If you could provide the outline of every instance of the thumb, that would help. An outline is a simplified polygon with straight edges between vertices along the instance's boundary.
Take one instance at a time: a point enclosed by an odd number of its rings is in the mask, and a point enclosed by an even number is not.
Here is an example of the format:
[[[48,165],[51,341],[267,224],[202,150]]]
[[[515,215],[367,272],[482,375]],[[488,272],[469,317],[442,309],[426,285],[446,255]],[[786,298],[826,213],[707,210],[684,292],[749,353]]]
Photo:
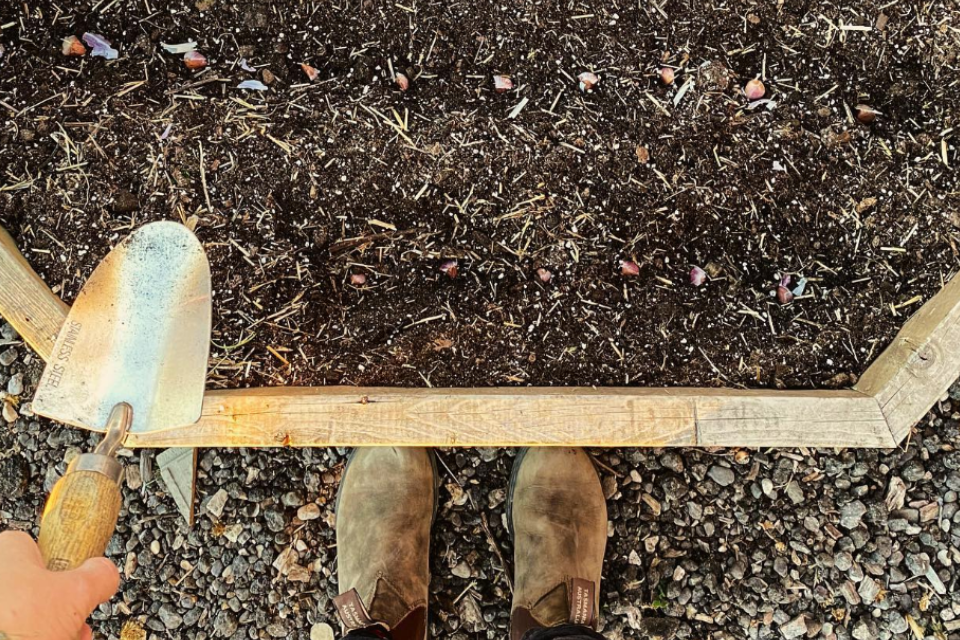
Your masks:
[[[102,603],[110,600],[117,591],[119,587],[120,578],[118,569],[111,561],[103,557],[88,559],[82,566],[75,570],[60,574],[69,581],[71,591],[75,596],[74,604],[88,614]]]

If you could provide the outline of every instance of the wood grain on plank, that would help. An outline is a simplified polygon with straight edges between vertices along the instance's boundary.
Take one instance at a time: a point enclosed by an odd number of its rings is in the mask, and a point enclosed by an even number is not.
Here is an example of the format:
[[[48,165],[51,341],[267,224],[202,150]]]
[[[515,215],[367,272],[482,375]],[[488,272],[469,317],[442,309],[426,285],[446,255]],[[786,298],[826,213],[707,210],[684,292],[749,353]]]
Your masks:
[[[52,354],[56,338],[70,307],[59,299],[36,273],[19,251],[10,235],[0,227],[0,313],[41,358],[47,361]]]
[[[738,446],[789,447],[793,446],[887,448],[896,446],[876,398],[854,391],[775,391],[771,392],[756,392],[722,396],[705,394],[697,399],[698,444],[702,446]]]
[[[563,445],[616,446],[830,446],[889,447],[894,445],[876,400],[853,391],[751,391],[720,389],[579,388],[416,389],[325,387],[317,388],[268,388],[207,392],[202,418],[196,425],[160,432],[130,435],[127,444],[133,447],[201,446],[277,447],[393,445],[408,446],[540,446]]]
[[[893,341],[865,372],[856,386],[856,390],[877,397],[897,444],[905,439],[911,429],[943,395],[960,374],[960,277],[955,276],[908,320]]]
[[[602,446],[634,444],[695,445],[694,414],[691,399],[667,390],[633,389],[530,389],[421,389],[326,387],[302,388],[284,387],[207,392],[201,421],[189,427],[148,434],[130,434],[128,446],[207,446],[206,442],[218,442],[220,446],[348,446],[384,444],[418,446],[485,446],[505,442],[512,445],[552,445],[586,443]]]

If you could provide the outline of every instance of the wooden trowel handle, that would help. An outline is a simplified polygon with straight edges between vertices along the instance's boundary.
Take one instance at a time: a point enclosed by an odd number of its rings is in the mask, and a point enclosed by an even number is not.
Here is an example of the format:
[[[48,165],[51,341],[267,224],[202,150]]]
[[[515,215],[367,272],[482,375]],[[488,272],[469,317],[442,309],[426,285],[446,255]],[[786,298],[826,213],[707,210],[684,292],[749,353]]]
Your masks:
[[[77,568],[90,558],[103,556],[109,541],[115,530],[122,500],[117,480],[98,471],[77,469],[68,471],[66,475],[58,481],[48,499],[43,515],[38,543],[47,568],[54,571],[65,571]],[[98,453],[80,457],[96,456],[101,457]]]
[[[42,519],[38,543],[47,568],[54,571],[65,571],[77,568],[90,558],[103,556],[116,527],[122,500],[119,486],[123,470],[115,456],[131,425],[134,410],[126,403],[119,403],[113,407],[106,426],[106,435],[94,453],[80,455],[71,462],[65,474],[54,487],[48,499]]]

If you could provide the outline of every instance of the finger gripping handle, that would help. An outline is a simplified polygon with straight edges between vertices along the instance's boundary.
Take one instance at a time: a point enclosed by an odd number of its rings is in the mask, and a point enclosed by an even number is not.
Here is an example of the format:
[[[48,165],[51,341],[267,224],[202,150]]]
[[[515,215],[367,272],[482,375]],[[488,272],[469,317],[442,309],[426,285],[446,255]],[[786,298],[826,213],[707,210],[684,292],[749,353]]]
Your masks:
[[[54,571],[65,571],[77,568],[90,558],[103,556],[107,545],[115,529],[122,501],[120,490],[116,480],[96,471],[78,470],[68,472],[54,487],[48,499],[42,519],[38,543],[47,568]]]

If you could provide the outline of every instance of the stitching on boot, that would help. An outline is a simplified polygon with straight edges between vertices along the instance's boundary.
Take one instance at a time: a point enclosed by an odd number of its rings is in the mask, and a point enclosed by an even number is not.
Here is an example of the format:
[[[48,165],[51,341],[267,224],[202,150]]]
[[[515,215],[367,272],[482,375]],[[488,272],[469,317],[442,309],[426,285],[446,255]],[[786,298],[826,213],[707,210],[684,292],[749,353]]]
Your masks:
[[[403,596],[398,588],[381,572],[378,577],[377,584],[374,592],[376,597],[380,595],[380,585],[381,583],[387,587],[390,595],[396,598],[406,610],[405,615],[409,614],[414,608],[426,604],[425,600],[418,601],[413,604],[409,603]]]

